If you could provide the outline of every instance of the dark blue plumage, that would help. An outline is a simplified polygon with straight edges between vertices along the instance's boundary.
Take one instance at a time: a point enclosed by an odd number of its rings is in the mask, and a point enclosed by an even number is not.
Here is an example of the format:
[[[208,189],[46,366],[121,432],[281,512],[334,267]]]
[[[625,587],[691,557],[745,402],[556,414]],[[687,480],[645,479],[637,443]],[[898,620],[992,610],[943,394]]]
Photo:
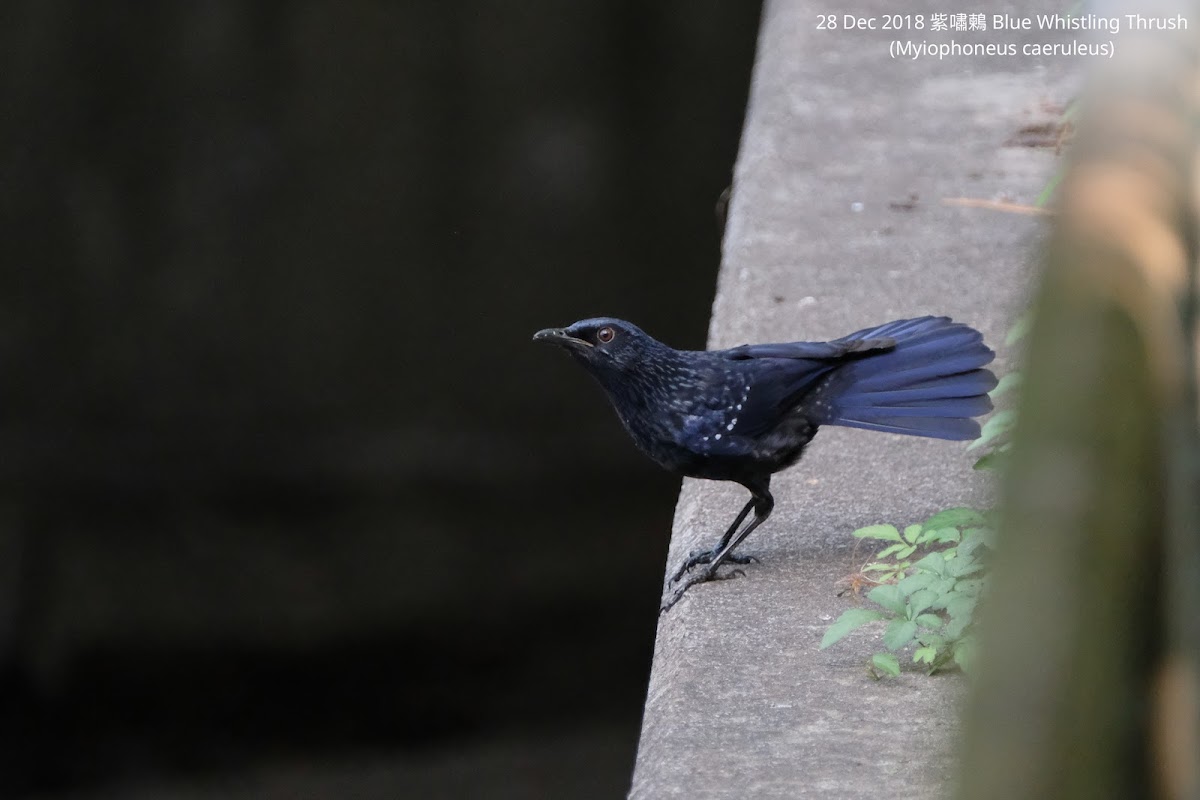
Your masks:
[[[774,503],[769,491],[770,475],[795,463],[822,424],[952,440],[976,439],[980,430],[976,417],[992,409],[987,393],[997,384],[994,375],[984,367],[995,357],[978,331],[944,317],[920,317],[865,329],[832,341],[748,345],[720,351],[677,351],[659,342],[630,323],[612,318],[587,319],[565,328],[540,331],[534,338],[563,346],[600,382],[636,445],[663,467],[680,475],[738,482],[750,490],[752,498],[715,548],[693,553],[673,576],[672,584],[698,564],[708,564],[664,601],[664,610],[678,600],[690,585],[715,577],[717,566],[725,561],[747,562],[731,552],[769,514]],[[737,530],[752,509],[756,516],[743,530]]]

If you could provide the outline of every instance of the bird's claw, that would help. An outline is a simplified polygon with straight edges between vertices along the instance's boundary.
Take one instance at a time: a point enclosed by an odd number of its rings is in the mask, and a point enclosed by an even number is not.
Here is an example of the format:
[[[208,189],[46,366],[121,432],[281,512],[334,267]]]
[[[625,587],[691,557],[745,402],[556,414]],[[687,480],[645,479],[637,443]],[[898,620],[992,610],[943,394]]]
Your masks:
[[[693,550],[671,577],[669,583],[673,584],[677,582],[687,573],[700,564],[710,564],[716,556],[712,550]],[[742,565],[761,562],[757,557],[750,555],[742,555],[728,554],[721,562]]]
[[[680,580],[684,574],[689,572],[698,565],[711,563],[714,556],[713,552],[709,550],[694,550],[689,555],[682,563],[670,579],[669,583],[673,584]]]
[[[728,580],[737,577],[745,577],[745,572],[741,569],[733,569],[729,573],[722,575],[717,574],[717,568],[710,566],[699,574],[691,577],[684,583],[672,591],[662,602],[660,606],[660,616],[670,610],[683,596],[691,587],[704,582]]]

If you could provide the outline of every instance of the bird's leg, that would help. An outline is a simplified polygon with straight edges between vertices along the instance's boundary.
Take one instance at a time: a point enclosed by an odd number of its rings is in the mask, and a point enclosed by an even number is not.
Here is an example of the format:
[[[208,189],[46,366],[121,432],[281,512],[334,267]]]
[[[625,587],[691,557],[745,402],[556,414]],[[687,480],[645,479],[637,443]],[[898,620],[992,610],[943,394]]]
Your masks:
[[[753,495],[751,501],[739,516],[737,523],[741,522],[752,507],[755,513],[749,524],[735,536],[726,536],[718,546],[718,552],[707,562],[707,567],[675,589],[661,604],[659,613],[664,613],[677,603],[691,586],[712,580],[716,577],[716,571],[719,566],[730,559],[731,551],[736,547],[757,527],[768,518],[773,509],[774,501],[765,484],[763,486],[750,487]]]
[[[755,502],[753,496],[741,511],[737,517],[721,538],[717,545],[710,550],[695,550],[690,553],[670,579],[670,583],[675,583],[687,572],[699,564],[707,564],[712,562],[722,550],[726,548],[746,517],[754,506]],[[742,564],[751,563],[752,557],[729,556],[726,560],[736,563]]]

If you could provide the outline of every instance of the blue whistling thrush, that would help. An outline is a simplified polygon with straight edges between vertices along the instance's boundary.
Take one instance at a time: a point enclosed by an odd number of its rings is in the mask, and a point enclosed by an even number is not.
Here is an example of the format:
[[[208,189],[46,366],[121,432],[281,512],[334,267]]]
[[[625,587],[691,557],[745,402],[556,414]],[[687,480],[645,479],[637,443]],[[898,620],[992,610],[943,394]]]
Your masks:
[[[714,579],[722,563],[748,564],[753,558],[732,552],[771,513],[774,501],[769,489],[771,475],[796,463],[822,424],[952,440],[975,439],[981,431],[976,418],[992,409],[988,393],[996,384],[996,377],[984,367],[995,357],[977,330],[944,317],[925,317],[889,322],[830,341],[748,345],[717,351],[679,351],[659,342],[629,322],[613,318],[584,319],[567,327],[540,330],[533,339],[563,347],[598,380],[637,446],[659,465],[677,475],[737,482],[749,490],[752,496],[713,548],[692,552],[672,575],[660,610],[667,611],[695,584]]]

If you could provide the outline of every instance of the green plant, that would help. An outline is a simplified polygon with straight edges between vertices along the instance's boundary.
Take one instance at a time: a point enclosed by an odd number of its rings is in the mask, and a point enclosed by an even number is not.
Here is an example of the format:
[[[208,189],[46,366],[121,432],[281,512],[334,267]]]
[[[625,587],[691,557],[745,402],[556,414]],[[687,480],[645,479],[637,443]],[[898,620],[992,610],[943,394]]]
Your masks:
[[[900,675],[899,651],[912,647],[912,662],[924,665],[930,675],[953,666],[968,672],[975,647],[974,612],[986,589],[986,552],[994,546],[995,511],[954,507],[937,513],[921,523],[909,525],[901,531],[891,524],[871,525],[854,531],[855,538],[886,543],[851,580],[852,586],[872,585],[865,598],[876,606],[847,609],[827,630],[819,648],[829,647],[856,629],[871,622],[887,621],[882,640],[886,650],[873,654],[867,667],[875,678]],[[1006,465],[1016,414],[1012,407],[997,411],[982,427],[980,436],[967,450],[987,449],[973,467],[978,470],[1000,470]],[[1013,393],[1022,384],[1019,370],[1005,374],[990,394],[994,400]],[[1030,328],[1027,314],[1014,323],[1006,338],[1006,347],[1016,344]]]
[[[976,450],[980,448],[988,448],[987,452],[975,461],[974,469],[978,470],[1001,471],[1006,464],[1011,444],[1011,434],[1016,422],[1016,409],[1010,405],[992,415],[982,427],[980,437],[968,445],[968,451]],[[1019,389],[1023,377],[1019,370],[1014,370],[1001,377],[997,385],[989,394],[994,401],[1007,396]],[[1005,342],[1006,347],[1011,347],[1027,334],[1030,323],[1030,315],[1026,313],[1014,323],[1007,334]]]
[[[899,676],[900,666],[895,652],[914,645],[913,662],[925,664],[931,674],[953,664],[967,670],[973,645],[973,613],[984,587],[985,554],[993,540],[992,512],[963,508],[940,511],[921,524],[910,525],[902,533],[890,525],[876,525],[857,530],[854,536],[890,543],[876,555],[877,561],[862,568],[864,573],[876,572],[875,585],[865,596],[879,608],[855,608],[845,611],[826,632],[820,649],[829,647],[857,628],[872,621],[888,621],[882,640],[888,652],[875,653],[870,665],[873,675]]]

